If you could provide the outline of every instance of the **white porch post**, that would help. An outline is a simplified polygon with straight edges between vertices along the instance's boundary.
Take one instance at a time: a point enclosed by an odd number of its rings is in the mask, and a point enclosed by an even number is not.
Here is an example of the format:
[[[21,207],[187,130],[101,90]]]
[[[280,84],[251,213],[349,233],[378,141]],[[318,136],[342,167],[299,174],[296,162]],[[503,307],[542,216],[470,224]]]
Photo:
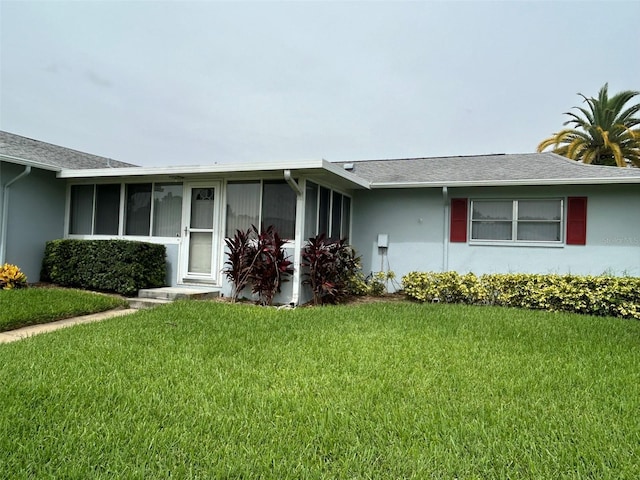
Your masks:
[[[299,301],[301,281],[301,254],[304,232],[304,191],[300,186],[291,176],[291,170],[284,170],[284,178],[296,194],[296,210],[294,243],[293,262],[294,271],[292,281],[292,293],[291,304],[298,305]]]

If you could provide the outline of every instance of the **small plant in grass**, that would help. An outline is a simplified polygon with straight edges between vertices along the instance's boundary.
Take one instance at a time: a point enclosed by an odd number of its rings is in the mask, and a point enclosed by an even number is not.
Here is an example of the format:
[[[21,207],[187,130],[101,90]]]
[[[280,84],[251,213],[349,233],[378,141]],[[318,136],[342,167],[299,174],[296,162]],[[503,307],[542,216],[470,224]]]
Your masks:
[[[302,252],[302,266],[307,268],[306,278],[302,283],[310,286],[313,293],[313,304],[318,305],[328,303],[336,303],[351,293],[350,284],[350,279],[355,276],[359,268],[359,262],[353,249],[346,243],[346,239],[338,240],[328,240],[323,233],[309,239],[307,244]]]
[[[251,284],[252,293],[257,294],[261,305],[271,305],[276,294],[281,291],[281,284],[287,281],[287,277],[293,273],[292,263],[286,255],[284,248],[285,241],[281,238],[273,226],[259,230],[253,225],[246,231],[237,230],[235,236],[225,240],[227,246],[228,266],[223,272],[233,285],[232,300],[236,301],[244,288]]]
[[[6,263],[0,267],[0,289],[7,290],[17,288],[22,288],[27,286],[27,278],[25,274],[15,265]]]

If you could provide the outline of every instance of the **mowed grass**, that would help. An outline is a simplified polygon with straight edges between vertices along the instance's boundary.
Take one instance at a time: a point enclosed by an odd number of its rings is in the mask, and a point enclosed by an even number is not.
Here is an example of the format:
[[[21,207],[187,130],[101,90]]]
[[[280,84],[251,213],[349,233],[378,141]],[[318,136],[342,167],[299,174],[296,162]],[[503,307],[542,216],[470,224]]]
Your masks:
[[[75,316],[89,314],[108,310],[126,305],[126,301],[117,297],[104,295],[72,289],[44,288],[28,288],[24,289],[0,290],[0,332],[31,325],[49,322]]]
[[[353,478],[570,479],[587,478],[634,479],[640,476],[640,321],[493,308],[395,303],[285,310],[208,302],[179,302],[153,310],[72,328],[0,346],[0,472],[8,478],[265,478],[282,479]]]

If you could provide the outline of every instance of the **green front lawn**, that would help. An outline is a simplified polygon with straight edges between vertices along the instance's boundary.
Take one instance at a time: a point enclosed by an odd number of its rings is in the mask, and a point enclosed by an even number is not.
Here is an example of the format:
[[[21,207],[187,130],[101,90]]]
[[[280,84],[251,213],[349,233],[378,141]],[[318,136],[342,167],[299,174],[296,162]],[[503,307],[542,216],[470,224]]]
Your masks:
[[[589,478],[640,478],[640,321],[484,307],[398,303],[282,310],[211,302],[179,302],[94,324],[75,327],[0,346],[0,471],[12,478],[262,478],[284,479],[319,478],[494,478],[526,479]]]
[[[27,288],[24,289],[0,290],[0,332],[14,329],[29,325],[39,324],[76,316],[100,312],[119,307],[126,306],[126,301],[117,297],[104,295],[72,289],[44,288]]]

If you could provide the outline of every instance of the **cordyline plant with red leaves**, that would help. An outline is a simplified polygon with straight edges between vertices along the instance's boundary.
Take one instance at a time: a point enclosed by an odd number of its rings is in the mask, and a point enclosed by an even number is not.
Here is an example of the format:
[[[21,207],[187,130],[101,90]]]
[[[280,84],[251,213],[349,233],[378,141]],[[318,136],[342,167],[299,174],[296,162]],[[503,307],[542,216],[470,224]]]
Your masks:
[[[327,239],[323,233],[309,239],[307,244],[302,252],[302,266],[307,268],[303,284],[310,285],[313,293],[313,304],[318,305],[328,303],[337,303],[351,293],[350,281],[359,269],[359,261],[352,247],[347,244],[346,239],[338,240]]]
[[[227,267],[222,271],[233,285],[232,300],[236,302],[243,289],[250,284],[252,293],[258,295],[258,302],[262,305],[272,305],[274,296],[281,291],[281,285],[293,272],[292,263],[285,254],[284,247],[285,241],[281,239],[273,225],[259,230],[253,225],[246,231],[237,230],[234,237],[224,239],[228,249]]]

